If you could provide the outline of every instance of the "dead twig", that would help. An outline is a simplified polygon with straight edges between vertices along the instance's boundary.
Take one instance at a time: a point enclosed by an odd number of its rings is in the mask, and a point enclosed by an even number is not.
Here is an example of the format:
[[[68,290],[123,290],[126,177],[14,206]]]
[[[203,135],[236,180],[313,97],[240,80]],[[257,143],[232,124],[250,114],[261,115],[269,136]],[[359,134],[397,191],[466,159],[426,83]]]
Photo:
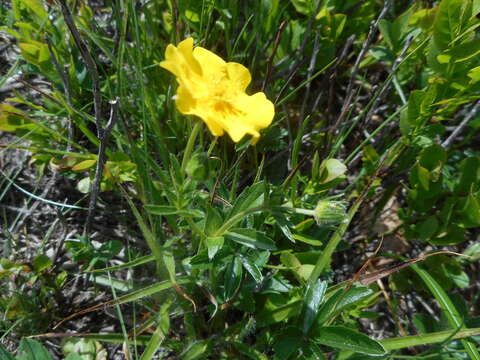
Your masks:
[[[88,213],[84,229],[84,235],[87,236],[90,234],[91,229],[91,225],[96,207],[97,200],[98,194],[100,190],[100,185],[104,167],[105,159],[105,153],[107,142],[108,137],[116,122],[119,104],[119,100],[118,98],[110,102],[111,106],[110,115],[109,120],[106,126],[103,130],[99,139],[100,140],[100,144],[98,152],[97,159],[95,175],[93,183],[91,187],[91,192],[88,210]]]
[[[347,88],[345,101],[340,114],[334,124],[333,129],[336,129],[341,122],[344,118],[349,112],[352,101],[355,93],[358,93],[353,88],[358,71],[360,63],[369,49],[370,46],[377,31],[380,20],[384,18],[391,4],[391,0],[386,0],[384,5],[379,15],[376,20],[371,23],[370,28],[365,41],[357,57],[352,70]]]
[[[275,37],[275,40],[272,52],[270,56],[267,61],[267,72],[262,85],[261,89],[263,92],[269,80],[271,75],[273,60],[275,56],[280,42],[281,36],[282,33],[289,21],[285,20],[280,24]]]
[[[467,125],[472,118],[477,114],[480,109],[480,99],[471,109],[469,112],[462,121],[455,129],[450,135],[441,145],[445,148],[449,147],[453,142],[456,138],[463,130]]]

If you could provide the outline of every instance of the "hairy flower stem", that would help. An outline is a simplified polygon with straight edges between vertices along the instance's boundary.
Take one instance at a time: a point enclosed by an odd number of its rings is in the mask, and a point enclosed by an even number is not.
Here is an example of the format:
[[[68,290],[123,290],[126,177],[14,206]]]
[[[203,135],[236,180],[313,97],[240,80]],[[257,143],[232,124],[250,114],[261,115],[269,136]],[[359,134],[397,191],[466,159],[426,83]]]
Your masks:
[[[202,125],[201,121],[199,121],[195,120],[195,124],[190,135],[187,143],[182,161],[181,168],[183,173],[184,172],[185,174],[186,167],[191,157],[196,138],[202,127]]]

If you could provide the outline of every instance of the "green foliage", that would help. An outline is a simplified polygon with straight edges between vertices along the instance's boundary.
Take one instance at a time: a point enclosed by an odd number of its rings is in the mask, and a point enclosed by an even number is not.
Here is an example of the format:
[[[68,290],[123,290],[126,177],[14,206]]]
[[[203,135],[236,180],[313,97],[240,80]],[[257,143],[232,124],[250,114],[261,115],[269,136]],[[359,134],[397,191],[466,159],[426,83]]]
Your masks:
[[[376,220],[390,199],[399,203],[397,228],[408,241],[422,248],[463,244],[480,226],[480,154],[474,148],[478,118],[469,122],[471,132],[452,145],[443,141],[478,97],[480,75],[479,4],[476,0],[442,0],[429,9],[424,2],[396,2],[384,13],[377,1],[304,0],[278,1],[154,1],[138,3],[115,0],[104,9],[110,16],[99,17],[100,10],[81,2],[67,2],[85,46],[93,56],[99,75],[102,119],[95,119],[93,85],[95,81],[71,35],[56,1],[47,5],[39,0],[12,0],[11,11],[0,6],[0,17],[8,26],[1,28],[16,39],[21,59],[10,71],[43,78],[49,85],[35,95],[20,91],[0,105],[0,130],[22,137],[40,174],[55,172],[74,181],[79,192],[90,196],[99,160],[99,147],[105,147],[105,166],[100,178],[100,197],[110,192],[131,216],[122,220],[138,240],[127,244],[141,254],[120,265],[107,267],[111,260],[128,252],[124,242],[108,238],[94,243],[88,234],[67,239],[65,245],[69,258],[83,270],[90,271],[95,285],[111,287],[114,299],[93,308],[115,306],[123,334],[101,334],[66,340],[61,348],[67,359],[96,359],[105,352],[99,340],[141,346],[134,352],[140,360],[152,359],[161,347],[182,359],[225,358],[244,359],[324,359],[331,355],[339,359],[394,357],[401,348],[437,343],[459,349],[478,359],[478,352],[467,338],[477,335],[478,323],[471,320],[466,300],[449,296],[449,290],[468,288],[471,279],[466,268],[478,259],[478,248],[468,249],[473,261],[439,254],[393,276],[390,288],[436,298],[445,321],[437,325],[425,314],[414,314],[413,325],[426,335],[377,340],[368,336],[358,320],[379,316],[367,310],[384,299],[377,285],[363,286],[354,272],[368,259],[363,254],[369,235],[352,238]],[[234,145],[228,137],[214,138],[197,119],[179,114],[172,96],[177,83],[157,65],[164,57],[166,45],[189,37],[228,60],[244,64],[252,73],[251,93],[263,90],[276,106],[276,118],[255,146],[249,137]],[[14,285],[1,294],[2,331],[11,327],[19,337],[48,331],[64,315],[54,312],[66,280],[79,274],[59,271],[59,265],[40,251],[28,264],[4,259],[0,263],[0,278]],[[46,351],[36,340],[23,339],[17,351],[17,359],[50,359]],[[339,282],[336,253],[346,250],[363,256],[351,259],[345,281]],[[119,99],[116,123],[106,141],[102,134],[113,99]],[[135,307],[133,324],[122,319],[123,304]],[[150,276],[146,285],[135,276],[139,271]],[[0,345],[0,356],[14,358]],[[371,27],[381,12],[386,16]],[[108,278],[97,274],[109,270]],[[127,271],[131,282],[122,279]]]

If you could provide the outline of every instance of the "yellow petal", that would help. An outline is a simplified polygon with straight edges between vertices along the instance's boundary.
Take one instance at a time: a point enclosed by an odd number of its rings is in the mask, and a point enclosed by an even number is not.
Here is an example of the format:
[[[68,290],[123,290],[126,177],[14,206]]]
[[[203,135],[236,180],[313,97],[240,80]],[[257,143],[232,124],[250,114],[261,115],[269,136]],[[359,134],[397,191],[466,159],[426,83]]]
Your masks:
[[[176,76],[180,79],[188,79],[194,73],[201,76],[201,67],[197,60],[193,56],[193,38],[188,38],[179,43],[177,48],[173,45],[169,44],[166,49],[165,54],[165,61],[160,62],[160,66],[166,69]]]
[[[194,43],[193,38],[187,38],[178,44],[178,49],[179,51],[183,56],[186,61],[185,65],[187,65],[189,69],[193,70],[195,72],[201,76],[202,72],[201,67],[199,63],[195,58],[193,54],[194,48],[193,50],[193,45]]]
[[[200,65],[201,65],[202,73],[206,81],[211,81],[216,79],[220,79],[225,75],[225,71],[226,62],[221,58],[212,52],[202,47],[198,46],[193,51],[193,55]]]
[[[194,110],[196,106],[196,101],[188,89],[183,86],[179,86],[177,90],[177,92],[175,102],[178,110],[183,114],[194,114]]]
[[[251,81],[251,76],[249,70],[241,64],[233,62],[226,63],[227,69],[227,73],[230,80],[234,83],[238,90],[244,92],[250,83]]]
[[[212,134],[215,136],[222,136],[224,133],[224,131],[221,125],[216,121],[215,121],[213,117],[207,117],[203,118],[202,116],[202,118],[207,125],[207,126]]]
[[[258,139],[260,130],[269,126],[273,120],[274,114],[274,105],[266,98],[264,93],[260,92],[250,96],[244,94],[240,95],[235,102],[235,108],[238,110],[233,114],[228,115],[223,118],[221,124],[228,133],[234,142],[240,141],[247,133],[254,137],[254,142]]]

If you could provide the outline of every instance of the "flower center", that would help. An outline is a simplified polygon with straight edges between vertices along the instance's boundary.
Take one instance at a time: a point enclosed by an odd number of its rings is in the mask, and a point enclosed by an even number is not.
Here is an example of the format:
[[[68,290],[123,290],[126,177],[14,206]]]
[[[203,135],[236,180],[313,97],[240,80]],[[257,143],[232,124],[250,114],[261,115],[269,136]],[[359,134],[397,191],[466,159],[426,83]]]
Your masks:
[[[211,96],[212,106],[215,111],[220,113],[224,116],[233,115],[238,115],[242,113],[242,111],[238,109],[235,105],[235,94],[231,90],[226,87],[222,87],[212,90]]]

